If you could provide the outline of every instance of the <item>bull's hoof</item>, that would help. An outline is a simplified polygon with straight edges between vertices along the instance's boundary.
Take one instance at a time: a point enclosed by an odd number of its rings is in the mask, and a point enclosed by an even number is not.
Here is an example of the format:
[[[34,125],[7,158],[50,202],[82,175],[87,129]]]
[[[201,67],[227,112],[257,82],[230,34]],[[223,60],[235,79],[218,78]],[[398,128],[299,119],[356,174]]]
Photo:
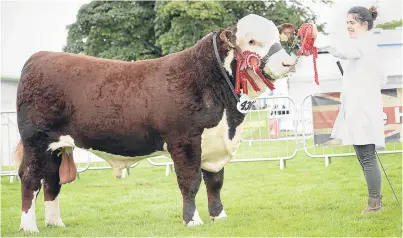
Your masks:
[[[32,232],[33,234],[33,232],[38,233],[39,231],[36,225],[35,226],[31,226],[25,225],[25,226],[21,224],[19,230],[20,231],[28,232]]]
[[[30,232],[39,232],[38,227],[37,229],[36,217],[34,211],[34,210],[29,209],[28,212],[22,212],[20,225],[19,230],[19,231]]]
[[[203,224],[204,224],[202,220],[201,219],[199,220],[194,220],[190,221],[187,225],[188,227],[199,226]]]
[[[197,209],[196,209],[193,216],[191,221],[190,221],[186,224],[185,220],[184,223],[184,224],[189,227],[198,226],[204,224],[200,217],[198,212]]]
[[[62,227],[66,227],[62,221],[60,217],[59,219],[55,220],[50,220],[45,222],[45,226],[49,226]]]
[[[213,220],[213,221],[227,218],[227,215],[223,209],[219,215],[214,217],[215,216],[210,216],[210,219]]]

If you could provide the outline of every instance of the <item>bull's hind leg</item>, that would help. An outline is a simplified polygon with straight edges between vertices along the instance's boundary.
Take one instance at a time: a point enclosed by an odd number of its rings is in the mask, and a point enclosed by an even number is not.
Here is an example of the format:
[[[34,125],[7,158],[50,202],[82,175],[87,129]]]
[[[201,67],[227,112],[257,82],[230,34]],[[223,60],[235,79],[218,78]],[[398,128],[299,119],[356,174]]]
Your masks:
[[[183,221],[186,226],[197,226],[203,224],[203,222],[200,217],[195,202],[195,197],[199,189],[201,181],[201,136],[191,139],[183,139],[177,140],[172,143],[168,143],[168,148],[171,153],[172,158],[174,162],[175,170],[179,187],[181,191],[183,199]]]
[[[61,188],[59,173],[60,163],[61,165],[61,159],[58,155],[59,150],[57,150],[52,153],[51,159],[47,163],[46,172],[47,172],[45,176],[43,185],[45,205],[45,225],[50,225],[62,227],[65,227],[60,216],[60,212],[58,196],[60,192]]]
[[[39,151],[33,147],[25,146],[24,149],[24,153],[22,162],[19,168],[19,174],[21,181],[22,207],[21,221],[20,226],[20,230],[31,232],[39,232],[36,221],[35,209],[36,199],[39,193],[41,186],[41,179],[43,179],[44,169],[46,158],[43,158],[47,155],[44,153]]]
[[[215,172],[210,172],[202,169],[203,174],[203,178],[206,186],[208,199],[208,205],[210,217],[212,220],[216,220],[221,219],[227,217],[222,204],[220,196],[220,192],[223,185],[224,177],[224,168],[218,172],[214,173]]]

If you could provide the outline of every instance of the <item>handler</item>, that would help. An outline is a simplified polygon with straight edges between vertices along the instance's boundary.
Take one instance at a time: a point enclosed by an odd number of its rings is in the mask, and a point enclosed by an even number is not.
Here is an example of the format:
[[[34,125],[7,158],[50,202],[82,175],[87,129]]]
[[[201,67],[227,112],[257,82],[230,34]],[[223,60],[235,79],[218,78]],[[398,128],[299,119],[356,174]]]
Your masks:
[[[383,116],[383,105],[381,91],[381,80],[382,76],[380,68],[381,60],[378,56],[378,49],[371,30],[377,16],[377,12],[375,7],[368,8],[357,6],[352,8],[348,11],[346,20],[347,28],[350,37],[326,36],[318,32],[316,26],[312,24],[313,30],[314,46],[326,50],[334,56],[346,60],[342,82],[340,99],[341,105],[340,110],[334,125],[331,137],[341,140],[343,145],[353,145],[355,151],[364,173],[368,189],[368,207],[361,213],[376,212],[383,210],[381,190],[381,174],[378,163],[376,159],[376,149],[385,148],[385,142]]]

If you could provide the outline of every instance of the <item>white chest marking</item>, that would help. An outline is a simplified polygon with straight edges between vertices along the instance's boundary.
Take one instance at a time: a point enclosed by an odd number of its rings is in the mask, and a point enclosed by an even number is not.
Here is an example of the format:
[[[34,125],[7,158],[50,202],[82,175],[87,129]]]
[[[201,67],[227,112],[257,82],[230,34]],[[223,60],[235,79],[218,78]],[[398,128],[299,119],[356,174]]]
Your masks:
[[[239,125],[236,130],[236,133],[233,139],[229,139],[229,126],[227,122],[226,112],[224,111],[223,117],[217,126],[213,128],[205,129],[202,136],[202,162],[201,167],[206,170],[212,172],[218,172],[232,159],[240,145],[243,126],[243,124]]]

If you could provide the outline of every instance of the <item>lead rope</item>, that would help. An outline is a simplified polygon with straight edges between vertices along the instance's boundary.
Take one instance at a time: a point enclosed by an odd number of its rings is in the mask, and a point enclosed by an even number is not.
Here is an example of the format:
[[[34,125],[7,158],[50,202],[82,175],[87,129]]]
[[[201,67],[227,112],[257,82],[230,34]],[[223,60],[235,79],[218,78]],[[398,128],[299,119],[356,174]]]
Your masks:
[[[306,24],[302,24],[298,31],[298,35],[301,39],[301,47],[298,51],[297,54],[297,58],[294,64],[295,66],[297,63],[299,58],[303,53],[305,56],[309,56],[312,52],[313,56],[313,60],[314,70],[315,76],[314,76],[316,84],[319,85],[318,73],[317,69],[316,60],[318,56],[318,52],[316,47],[312,46],[314,45],[313,32],[313,28],[311,24],[310,24],[304,23]]]

